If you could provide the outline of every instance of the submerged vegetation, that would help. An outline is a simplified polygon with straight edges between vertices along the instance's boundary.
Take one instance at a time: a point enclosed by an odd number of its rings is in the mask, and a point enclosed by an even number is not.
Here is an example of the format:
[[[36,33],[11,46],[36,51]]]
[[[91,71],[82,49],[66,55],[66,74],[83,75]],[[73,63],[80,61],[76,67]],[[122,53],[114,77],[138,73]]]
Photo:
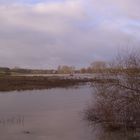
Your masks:
[[[125,56],[119,56],[113,65],[111,66],[110,71],[106,71],[108,72],[102,74],[103,79],[108,79],[108,77],[112,77],[115,81],[116,82],[108,83],[109,82],[103,83],[93,83],[94,89],[94,100],[93,102],[86,111],[85,113],[86,119],[93,125],[97,124],[96,125],[100,124],[102,126],[106,129],[113,130],[122,130],[135,129],[140,128],[140,57],[139,53],[138,55],[134,53],[130,53]],[[116,69],[116,71],[113,70]]]

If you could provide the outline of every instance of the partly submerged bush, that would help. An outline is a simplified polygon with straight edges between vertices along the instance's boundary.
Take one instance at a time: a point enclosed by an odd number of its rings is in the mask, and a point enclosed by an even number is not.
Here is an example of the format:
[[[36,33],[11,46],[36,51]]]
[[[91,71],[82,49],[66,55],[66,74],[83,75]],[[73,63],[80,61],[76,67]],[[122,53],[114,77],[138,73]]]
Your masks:
[[[135,128],[140,127],[140,59],[139,55],[131,54],[130,54],[125,57],[122,57],[115,63],[116,65],[109,69],[111,70],[104,74],[103,78],[107,79],[110,78],[110,74],[112,79],[113,78],[117,81],[110,83],[93,83],[94,89],[94,99],[93,103],[86,111],[86,119],[93,124],[100,124],[104,127],[113,130],[126,128],[125,129]],[[116,70],[118,71],[113,74],[114,69],[118,69]]]

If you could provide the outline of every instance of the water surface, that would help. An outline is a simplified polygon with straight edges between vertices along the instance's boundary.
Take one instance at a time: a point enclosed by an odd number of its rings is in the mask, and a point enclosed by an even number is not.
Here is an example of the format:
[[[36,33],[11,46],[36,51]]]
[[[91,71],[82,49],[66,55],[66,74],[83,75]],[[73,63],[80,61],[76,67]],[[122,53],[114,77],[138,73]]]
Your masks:
[[[129,132],[124,134],[124,133],[117,132],[113,133],[105,132],[99,127],[93,128],[88,125],[87,121],[83,120],[84,113],[83,112],[87,107],[87,105],[91,102],[94,97],[92,93],[93,93],[93,88],[86,86],[78,86],[80,87],[66,88],[68,89],[62,88],[57,88],[46,90],[21,91],[7,92],[0,92],[0,140],[135,140],[140,140],[140,137],[137,137],[136,133],[131,133]]]
[[[83,111],[86,106],[90,100],[91,96],[92,89],[88,86],[81,87],[64,89],[66,88],[58,88],[46,90],[23,91],[19,91],[0,93],[0,140],[93,140],[92,134],[90,129],[86,123],[83,119]]]

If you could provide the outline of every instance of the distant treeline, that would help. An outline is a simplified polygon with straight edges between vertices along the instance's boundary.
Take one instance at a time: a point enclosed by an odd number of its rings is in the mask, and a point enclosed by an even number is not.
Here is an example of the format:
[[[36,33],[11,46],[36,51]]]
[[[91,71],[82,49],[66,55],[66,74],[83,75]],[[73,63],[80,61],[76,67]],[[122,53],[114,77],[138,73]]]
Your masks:
[[[46,70],[42,69],[28,69],[16,67],[15,68],[1,67],[0,68],[0,75],[15,74],[67,74],[82,73],[92,73],[97,71],[98,69],[98,71],[102,69],[105,69],[107,65],[106,64],[105,62],[101,61],[97,61],[92,63],[91,64],[90,66],[86,68],[76,69],[75,67],[66,65],[59,65],[57,69],[44,69]]]
[[[17,74],[54,74],[58,72],[55,70],[46,70],[32,69],[17,68],[11,68],[11,69],[7,67],[0,67],[0,75],[4,75]]]
[[[71,66],[63,65],[59,65],[57,69],[28,69],[16,67],[15,68],[1,67],[0,68],[0,75],[8,75],[25,74],[74,74],[78,73],[81,74],[90,73],[88,74],[97,73],[104,73],[108,72],[111,73],[112,71],[113,75],[115,73],[121,72],[136,71],[134,70],[140,71],[139,69],[130,69],[132,70],[128,69],[130,70],[123,68],[125,67],[121,68],[120,66],[111,65],[103,61],[96,61],[92,63],[91,62],[90,66],[86,67],[87,68],[76,69],[75,67]]]

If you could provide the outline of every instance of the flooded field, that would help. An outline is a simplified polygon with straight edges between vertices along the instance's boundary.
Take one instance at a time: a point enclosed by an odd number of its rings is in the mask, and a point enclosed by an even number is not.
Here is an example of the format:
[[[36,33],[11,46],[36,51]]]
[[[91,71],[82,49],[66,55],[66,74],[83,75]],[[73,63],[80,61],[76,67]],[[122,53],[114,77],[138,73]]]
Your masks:
[[[119,140],[124,140],[123,136],[119,134],[117,137],[113,134],[103,134],[101,130],[93,130],[83,118],[83,112],[86,107],[91,100],[93,89],[88,86],[81,86],[76,88],[67,88],[69,89],[62,88],[58,88],[46,90],[21,91],[7,92],[0,92],[0,140]]]
[[[83,120],[83,115],[82,111],[86,106],[90,99],[91,93],[91,89],[87,86],[83,86],[85,87],[73,88],[69,89],[59,88],[47,90],[25,91],[19,91],[0,93],[0,140],[47,140],[91,140],[91,136],[90,130],[87,124]]]

